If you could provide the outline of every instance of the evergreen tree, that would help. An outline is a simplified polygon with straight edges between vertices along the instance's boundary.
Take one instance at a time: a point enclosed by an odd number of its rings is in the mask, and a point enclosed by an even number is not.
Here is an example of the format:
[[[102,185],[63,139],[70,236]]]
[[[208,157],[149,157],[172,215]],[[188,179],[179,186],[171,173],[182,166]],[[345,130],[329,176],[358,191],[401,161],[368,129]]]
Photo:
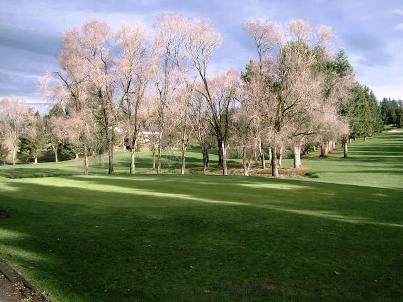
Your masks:
[[[48,141],[48,137],[47,135],[43,118],[40,116],[39,112],[35,112],[37,113],[33,114],[29,123],[28,130],[25,137],[21,138],[20,145],[20,155],[27,160],[31,157],[34,161],[34,163],[38,163],[38,157],[41,151],[45,149]]]

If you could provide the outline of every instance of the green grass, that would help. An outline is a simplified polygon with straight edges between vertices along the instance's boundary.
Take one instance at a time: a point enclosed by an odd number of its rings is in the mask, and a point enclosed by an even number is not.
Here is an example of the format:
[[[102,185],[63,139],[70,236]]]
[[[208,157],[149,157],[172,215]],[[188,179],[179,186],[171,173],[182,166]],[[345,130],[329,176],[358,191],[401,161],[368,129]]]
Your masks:
[[[351,147],[351,159],[342,159],[339,151],[327,159],[306,158],[302,161],[312,177],[293,179],[275,179],[262,177],[175,175],[127,175],[127,154],[117,154],[117,176],[104,176],[106,165],[99,163],[92,169],[94,174],[87,177],[79,175],[81,162],[74,161],[0,168],[0,175],[14,178],[0,178],[0,208],[9,210],[12,217],[0,221],[0,257],[10,263],[38,288],[46,292],[52,301],[401,301],[403,288],[403,132],[388,132],[364,142],[355,142]],[[151,163],[150,153],[141,153],[140,172],[146,173]],[[190,151],[188,162],[193,167],[200,166],[200,155]],[[171,171],[178,166],[173,160],[165,171]],[[58,177],[33,177],[52,174]]]

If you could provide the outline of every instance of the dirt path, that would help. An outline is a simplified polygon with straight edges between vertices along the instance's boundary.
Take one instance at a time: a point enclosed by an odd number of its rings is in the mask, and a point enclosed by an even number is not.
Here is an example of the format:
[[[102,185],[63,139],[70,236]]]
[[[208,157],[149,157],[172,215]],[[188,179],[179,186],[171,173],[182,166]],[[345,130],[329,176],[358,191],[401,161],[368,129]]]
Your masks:
[[[30,285],[26,280],[7,264],[3,262],[0,262],[0,302],[17,302],[21,301],[32,302],[47,302],[47,300]]]

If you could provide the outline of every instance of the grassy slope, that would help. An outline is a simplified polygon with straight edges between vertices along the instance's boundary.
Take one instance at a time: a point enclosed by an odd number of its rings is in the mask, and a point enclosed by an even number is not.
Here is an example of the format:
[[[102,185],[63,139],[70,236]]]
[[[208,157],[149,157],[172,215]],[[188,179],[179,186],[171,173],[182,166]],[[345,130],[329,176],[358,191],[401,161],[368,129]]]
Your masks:
[[[124,176],[127,154],[118,154],[118,176],[110,177],[98,174],[88,176],[62,176],[51,178],[0,179],[0,208],[10,208],[12,218],[0,221],[0,257],[14,265],[34,284],[47,292],[53,301],[316,301],[400,301],[403,291],[403,133],[386,133],[365,143],[356,143],[351,148],[351,158],[343,161],[337,153],[327,160],[310,158],[303,161],[319,178],[291,180],[281,179],[205,176],[154,175]],[[55,164],[20,166],[15,173],[9,167],[1,168],[0,173],[22,176],[34,173],[77,173],[79,162],[72,161]],[[140,165],[144,169],[151,164],[149,154],[142,154]],[[190,164],[196,165],[198,154],[190,153]],[[103,171],[103,165],[98,165],[95,172]]]

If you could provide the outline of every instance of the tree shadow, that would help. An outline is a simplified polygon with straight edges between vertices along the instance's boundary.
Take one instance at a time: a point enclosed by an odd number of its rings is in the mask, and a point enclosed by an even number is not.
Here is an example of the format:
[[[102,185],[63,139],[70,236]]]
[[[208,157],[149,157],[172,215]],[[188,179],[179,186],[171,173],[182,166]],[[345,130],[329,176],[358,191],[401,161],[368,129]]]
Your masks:
[[[400,238],[403,234],[401,190],[386,190],[375,188],[255,178],[229,177],[187,177],[164,176],[115,177],[65,177],[46,184],[36,179],[9,181],[10,193],[4,192],[0,195],[1,206],[10,209],[11,219],[0,221],[2,238],[0,245],[2,257],[9,261],[25,274],[36,286],[51,293],[56,300],[128,301],[139,300],[213,300],[259,300],[271,298],[285,300],[291,296],[299,297],[301,301],[311,301],[319,296],[326,300],[341,301],[352,296],[373,300],[380,295],[391,299],[403,293],[399,283],[401,273],[398,264],[401,259],[395,251],[403,248]],[[269,279],[285,290],[271,293],[260,286]],[[343,278],[335,279],[333,270],[342,271]],[[368,288],[367,284],[375,279],[381,284]],[[361,261],[365,256],[365,266]]]

